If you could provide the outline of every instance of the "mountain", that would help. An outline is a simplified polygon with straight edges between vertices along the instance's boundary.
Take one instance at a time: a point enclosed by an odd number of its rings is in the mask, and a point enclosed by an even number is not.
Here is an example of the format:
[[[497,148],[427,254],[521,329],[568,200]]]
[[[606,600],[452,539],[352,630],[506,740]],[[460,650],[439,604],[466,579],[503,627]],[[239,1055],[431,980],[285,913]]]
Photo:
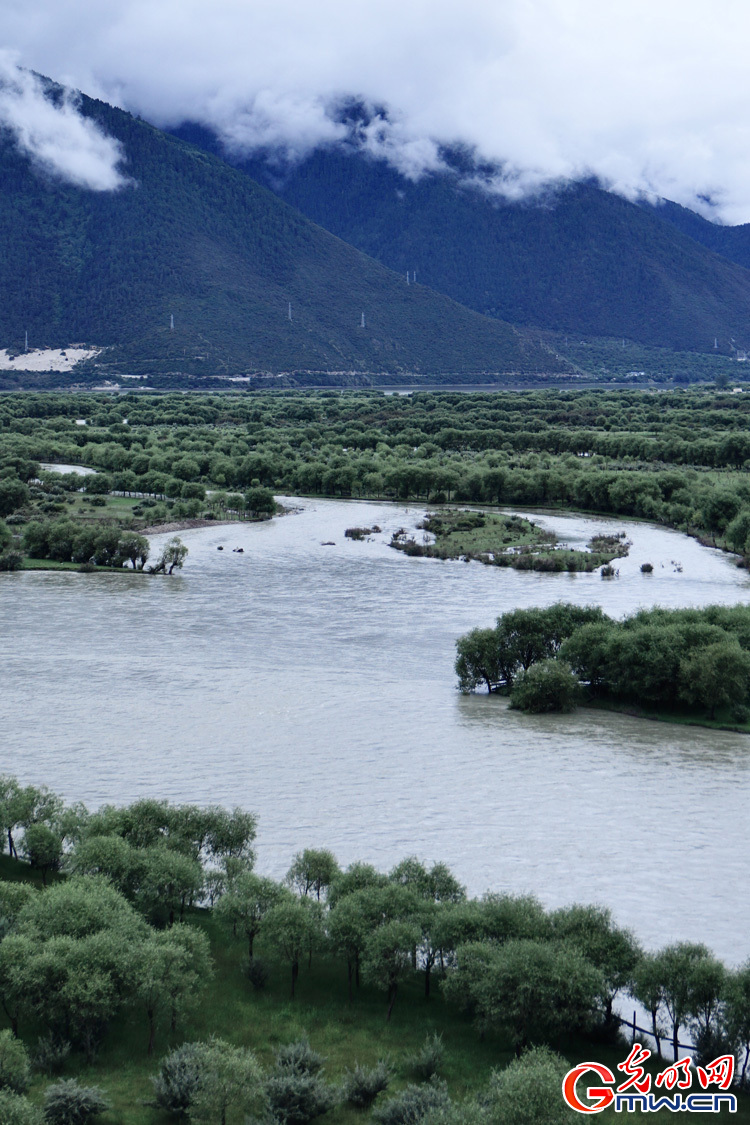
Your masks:
[[[683,233],[722,256],[745,267],[750,269],[750,224],[727,226],[709,221],[702,216],[676,203],[666,200],[662,200],[652,204],[643,203],[658,217],[670,223]]]
[[[242,172],[222,160],[105,103],[82,97],[80,110],[122,143],[130,185],[116,192],[92,192],[45,176],[20,153],[7,132],[0,135],[0,287],[0,346],[20,350],[27,331],[30,347],[64,347],[78,341],[109,348],[99,359],[104,371],[221,373],[306,371],[438,373],[450,377],[480,372],[545,372],[565,369],[565,362],[509,325],[477,314],[423,285],[413,285],[317,225]]]
[[[750,343],[750,272],[697,241],[692,231],[678,229],[659,215],[589,182],[570,184],[533,201],[510,202],[475,184],[487,170],[477,169],[463,153],[446,153],[451,169],[413,181],[351,144],[318,150],[298,164],[282,166],[275,155],[245,160],[224,156],[323,227],[405,276],[416,269],[418,280],[481,313],[518,324],[599,337],[621,337],[659,347],[708,351],[717,337],[727,345],[730,338]],[[208,130],[186,123],[177,133],[220,155],[220,145]]]

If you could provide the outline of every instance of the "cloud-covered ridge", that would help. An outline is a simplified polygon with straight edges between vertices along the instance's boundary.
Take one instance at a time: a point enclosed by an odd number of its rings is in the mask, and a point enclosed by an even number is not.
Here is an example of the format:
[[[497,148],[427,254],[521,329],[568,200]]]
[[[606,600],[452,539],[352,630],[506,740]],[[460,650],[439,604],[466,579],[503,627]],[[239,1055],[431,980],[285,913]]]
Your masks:
[[[288,0],[47,0],[5,0],[0,9],[0,37],[19,51],[22,64],[138,113],[157,124],[174,125],[187,118],[211,126],[236,150],[273,147],[297,157],[318,145],[335,142],[345,131],[335,111],[349,95],[389,112],[361,141],[410,176],[438,165],[440,145],[462,144],[505,170],[493,187],[512,196],[533,191],[546,182],[595,176],[624,195],[662,195],[733,222],[750,221],[750,96],[745,47],[750,29],[750,9],[745,0],[481,0]]]
[[[127,183],[119,168],[123,153],[118,142],[104,134],[93,121],[82,116],[77,108],[75,96],[70,90],[51,99],[41,80],[35,75],[18,67],[12,55],[0,51],[0,123],[11,130],[20,149],[45,171],[77,186],[98,191],[112,191]]]

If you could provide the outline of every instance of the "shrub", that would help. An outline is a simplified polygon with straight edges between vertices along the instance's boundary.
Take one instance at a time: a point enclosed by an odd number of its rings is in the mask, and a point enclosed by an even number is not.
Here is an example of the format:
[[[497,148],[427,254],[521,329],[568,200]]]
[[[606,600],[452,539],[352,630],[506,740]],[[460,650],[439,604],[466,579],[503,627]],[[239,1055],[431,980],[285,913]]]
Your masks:
[[[248,957],[242,964],[242,971],[254,989],[259,991],[265,988],[268,982],[270,976],[270,972],[264,961],[254,957],[251,961]]]
[[[641,573],[652,573],[654,569],[652,563],[643,563],[640,568]]]
[[[15,571],[21,568],[23,561],[23,556],[21,552],[14,550],[9,550],[0,555],[0,571]]]
[[[372,1118],[376,1125],[416,1125],[429,1115],[447,1111],[451,1104],[445,1083],[434,1079],[430,1083],[418,1085],[412,1084],[408,1085],[399,1094],[373,1109]]]
[[[24,1097],[7,1090],[0,1090],[0,1121],[5,1125],[44,1125],[44,1120],[41,1111]]]
[[[265,1084],[265,1091],[272,1118],[283,1125],[306,1125],[332,1108],[337,1099],[334,1090],[323,1079],[320,1073],[313,1073],[290,1065],[277,1070],[268,1077]]]
[[[374,1068],[367,1068],[355,1063],[354,1070],[345,1072],[342,1088],[343,1099],[357,1108],[366,1109],[372,1105],[379,1093],[383,1092],[389,1085],[391,1074],[390,1069],[384,1061],[380,1060]]]
[[[743,704],[737,704],[732,710],[732,719],[736,722],[744,724],[748,723],[750,720],[750,708],[749,708]]]
[[[615,576],[617,572],[611,564],[607,564],[602,566],[600,572],[601,577],[611,577]]]
[[[410,1059],[410,1067],[420,1081],[427,1081],[437,1074],[443,1062],[444,1054],[444,1048],[441,1035],[434,1033],[432,1036],[428,1035],[421,1049]]]
[[[155,1101],[158,1107],[174,1115],[186,1114],[190,1108],[198,1089],[204,1050],[204,1045],[200,1043],[186,1043],[172,1051],[161,1060],[159,1071],[152,1079]]]
[[[569,664],[559,659],[547,659],[534,664],[526,671],[521,673],[514,682],[511,694],[511,707],[531,713],[568,712],[575,709],[580,695],[579,683]]]
[[[109,1109],[109,1105],[98,1087],[81,1087],[75,1079],[67,1079],[50,1085],[45,1093],[43,1107],[44,1118],[48,1125],[86,1125],[95,1117]]]
[[[562,1079],[569,1068],[566,1061],[546,1047],[538,1047],[530,1050],[501,1071],[494,1071],[491,1077],[487,1101],[488,1118],[496,1125],[565,1125],[576,1120],[576,1113],[565,1105],[560,1092]]]
[[[325,1058],[311,1048],[309,1042],[306,1038],[302,1038],[297,1041],[280,1047],[276,1054],[276,1070],[294,1070],[309,1074],[316,1074],[322,1071]]]
[[[23,1043],[14,1037],[11,1031],[6,1029],[0,1032],[0,1089],[6,1089],[16,1094],[24,1094],[30,1083],[30,1067],[27,1052]]]
[[[48,1074],[56,1074],[61,1070],[71,1051],[71,1045],[69,1041],[57,1038],[53,1033],[39,1038],[31,1057],[32,1066],[40,1072]]]

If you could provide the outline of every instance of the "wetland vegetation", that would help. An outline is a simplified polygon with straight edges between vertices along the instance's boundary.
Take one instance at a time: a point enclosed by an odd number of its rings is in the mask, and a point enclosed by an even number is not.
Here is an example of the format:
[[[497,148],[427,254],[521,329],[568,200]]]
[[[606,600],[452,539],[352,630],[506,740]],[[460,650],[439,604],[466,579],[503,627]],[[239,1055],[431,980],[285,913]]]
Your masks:
[[[519,515],[503,515],[484,511],[444,508],[438,512],[428,512],[418,529],[425,533],[421,542],[402,528],[393,533],[390,545],[412,557],[475,560],[487,565],[510,566],[517,570],[590,572],[628,554],[629,545],[624,532],[617,535],[597,535],[589,541],[586,552],[560,548],[556,534]]]
[[[701,390],[658,392],[597,390],[460,394],[438,392],[392,395],[361,391],[261,392],[239,395],[12,395],[0,400],[0,515],[17,538],[28,521],[74,518],[89,524],[105,519],[133,532],[163,520],[228,519],[269,512],[269,491],[348,498],[411,500],[429,506],[439,550],[460,546],[440,503],[571,509],[659,522],[745,556],[750,548],[750,460],[750,395]],[[77,474],[50,474],[40,468],[41,462],[75,463],[97,471],[82,484]],[[465,545],[478,556],[494,554],[495,536],[478,536],[476,527]],[[554,566],[566,569],[568,560],[553,557]]]
[[[482,685],[490,692],[500,690],[510,693],[512,707],[531,712],[572,710],[577,703],[611,704],[649,710],[657,715],[719,723],[750,732],[750,606],[643,610],[616,621],[596,606],[582,607],[560,603],[547,608],[515,610],[500,616],[494,628],[472,630],[457,641],[456,669],[460,690],[467,693]]]

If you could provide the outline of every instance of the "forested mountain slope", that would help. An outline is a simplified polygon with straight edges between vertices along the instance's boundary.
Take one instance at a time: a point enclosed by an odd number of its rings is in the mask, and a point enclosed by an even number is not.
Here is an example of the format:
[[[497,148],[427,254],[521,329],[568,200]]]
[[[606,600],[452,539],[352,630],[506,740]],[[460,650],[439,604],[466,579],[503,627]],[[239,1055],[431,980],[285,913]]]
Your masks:
[[[30,347],[62,347],[77,342],[113,346],[102,358],[113,370],[194,372],[206,375],[257,370],[410,371],[425,373],[547,371],[566,367],[549,350],[527,342],[511,326],[479,316],[423,286],[414,286],[314,224],[249,177],[220,160],[113,107],[84,97],[81,109],[123,144],[130,186],[116,192],[93,192],[46,177],[19,153],[8,134],[0,135],[0,288],[0,346],[21,348],[27,330]]]
[[[678,229],[700,243],[724,257],[745,267],[750,269],[750,224],[727,226],[712,222],[700,215],[676,203],[666,200],[648,206],[656,216],[671,223]]]
[[[570,185],[534,201],[512,203],[465,184],[473,168],[457,155],[454,173],[428,175],[415,182],[349,146],[319,150],[297,165],[280,168],[274,157],[234,162],[321,225],[397,271],[417,270],[417,279],[480,312],[516,323],[595,336],[622,337],[648,344],[679,349],[710,350],[716,338],[750,343],[750,272],[721,257],[655,213],[588,182]],[[210,150],[220,152],[215,136],[201,128],[187,124],[177,132]]]

